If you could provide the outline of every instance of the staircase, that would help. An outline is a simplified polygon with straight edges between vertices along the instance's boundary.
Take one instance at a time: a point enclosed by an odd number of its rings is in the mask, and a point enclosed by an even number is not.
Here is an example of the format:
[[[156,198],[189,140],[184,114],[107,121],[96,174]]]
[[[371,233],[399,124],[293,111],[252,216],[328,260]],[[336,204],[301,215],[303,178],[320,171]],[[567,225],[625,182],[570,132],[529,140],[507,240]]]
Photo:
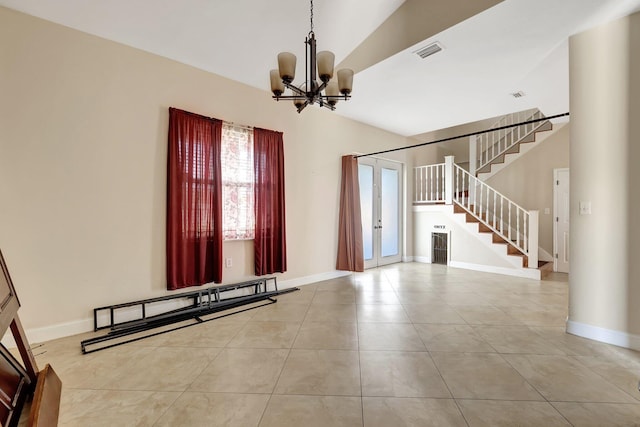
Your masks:
[[[543,120],[530,123],[526,122],[543,119],[544,115],[537,109],[532,109],[506,115],[500,118],[492,127],[495,131],[482,134],[471,138],[470,145],[470,159],[476,159],[470,161],[470,173],[484,181],[501,170],[507,165],[521,156],[535,146],[535,142],[539,141],[549,135],[553,129],[552,122]],[[518,123],[528,123],[514,128],[500,129]]]
[[[501,245],[505,246],[506,255],[521,258],[521,264],[522,268],[528,268],[528,257],[512,245],[506,240],[481,221],[479,218],[457,203],[454,203],[454,214],[461,214],[465,215],[465,223],[473,223],[478,225],[478,233],[491,235],[492,243],[496,245]],[[483,215],[484,220],[486,221],[486,215]]]
[[[481,245],[476,251],[487,251],[499,265],[492,269],[490,265],[469,262],[469,255],[461,257],[459,262],[452,253],[450,265],[455,266],[531,278],[540,279],[541,275],[537,269],[538,263],[538,212],[526,210],[465,170],[455,163],[453,156],[448,156],[442,164],[414,167],[414,212],[436,212],[440,215],[449,215],[452,219],[449,229],[460,227],[471,235],[475,234]],[[434,227],[447,230],[447,225]],[[443,217],[439,217],[441,222],[445,222]]]

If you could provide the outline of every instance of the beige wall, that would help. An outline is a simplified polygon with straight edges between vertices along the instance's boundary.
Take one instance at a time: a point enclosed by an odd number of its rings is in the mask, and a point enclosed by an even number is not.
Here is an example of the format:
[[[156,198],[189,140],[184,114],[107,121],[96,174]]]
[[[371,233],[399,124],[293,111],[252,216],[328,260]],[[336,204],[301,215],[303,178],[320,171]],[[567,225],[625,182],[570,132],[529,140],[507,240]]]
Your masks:
[[[314,107],[298,115],[290,103],[274,103],[269,93],[166,59],[5,9],[0,9],[0,246],[5,254],[22,304],[21,317],[28,330],[90,318],[94,307],[165,294],[165,219],[167,110],[171,106],[230,121],[284,132],[286,173],[288,271],[281,279],[296,279],[335,271],[339,186],[341,155],[354,151],[365,152],[405,145],[406,139]],[[225,243],[224,256],[233,258],[233,267],[224,269],[224,283],[250,278],[253,271],[252,241]],[[405,162],[405,152],[389,156]],[[412,247],[410,230],[406,245]]]
[[[568,330],[573,333],[640,349],[640,246],[640,193],[637,188],[640,183],[639,163],[640,119],[640,12],[630,16],[572,37],[570,43],[571,153],[571,239],[570,305]],[[588,215],[579,215],[579,202],[590,202],[592,213]]]
[[[545,139],[535,142],[531,150],[485,181],[485,182],[527,210],[539,210],[539,247],[543,249],[549,254],[553,254],[553,169],[569,167],[569,151],[570,127],[564,123],[553,125],[557,129]],[[549,214],[545,213],[545,208],[549,208]]]

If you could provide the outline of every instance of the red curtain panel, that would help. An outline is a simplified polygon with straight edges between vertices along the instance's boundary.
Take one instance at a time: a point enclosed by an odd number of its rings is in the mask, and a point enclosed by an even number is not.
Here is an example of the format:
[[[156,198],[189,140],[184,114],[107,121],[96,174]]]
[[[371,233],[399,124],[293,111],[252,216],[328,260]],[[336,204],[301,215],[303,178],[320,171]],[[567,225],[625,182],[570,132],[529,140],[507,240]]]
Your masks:
[[[283,134],[279,132],[254,128],[255,201],[255,236],[254,240],[255,262],[255,274],[258,276],[286,271],[286,242],[285,209],[284,162]]]
[[[342,174],[340,198],[339,224],[338,237],[338,251],[336,269],[341,270],[362,272],[364,268],[363,240],[358,173],[358,164],[357,159],[352,155],[347,155],[342,157]]]
[[[220,283],[222,279],[222,244],[221,165],[220,161],[222,126],[222,121],[171,108],[169,112],[168,155],[167,224],[167,289],[172,290],[213,282]]]

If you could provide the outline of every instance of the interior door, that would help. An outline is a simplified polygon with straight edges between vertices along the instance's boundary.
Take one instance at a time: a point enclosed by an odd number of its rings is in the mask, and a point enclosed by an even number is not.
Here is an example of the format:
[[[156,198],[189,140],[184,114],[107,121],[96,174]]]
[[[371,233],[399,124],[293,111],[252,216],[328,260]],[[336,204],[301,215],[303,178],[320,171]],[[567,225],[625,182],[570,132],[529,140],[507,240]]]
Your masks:
[[[383,265],[400,262],[402,258],[402,197],[403,191],[402,164],[386,160],[370,158],[360,158],[359,163],[359,178],[363,233],[364,258],[365,268],[372,268]]]
[[[570,252],[569,243],[570,208],[569,199],[569,169],[554,169],[554,254],[554,271],[560,272],[569,273],[569,256]]]

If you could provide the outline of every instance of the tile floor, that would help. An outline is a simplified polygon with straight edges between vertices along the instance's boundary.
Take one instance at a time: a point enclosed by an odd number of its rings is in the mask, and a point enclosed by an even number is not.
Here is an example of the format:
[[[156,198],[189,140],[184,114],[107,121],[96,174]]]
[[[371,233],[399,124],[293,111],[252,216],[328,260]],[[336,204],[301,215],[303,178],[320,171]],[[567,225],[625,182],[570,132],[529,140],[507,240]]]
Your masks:
[[[568,293],[567,275],[556,274],[541,282],[430,265],[399,264],[301,287],[300,291],[278,297],[279,303],[114,348],[82,356],[79,336],[52,341],[35,350],[39,364],[51,363],[63,381],[60,422],[61,426],[302,426],[306,427],[353,426],[640,426],[640,394],[636,388],[640,375],[640,353],[564,334]]]

